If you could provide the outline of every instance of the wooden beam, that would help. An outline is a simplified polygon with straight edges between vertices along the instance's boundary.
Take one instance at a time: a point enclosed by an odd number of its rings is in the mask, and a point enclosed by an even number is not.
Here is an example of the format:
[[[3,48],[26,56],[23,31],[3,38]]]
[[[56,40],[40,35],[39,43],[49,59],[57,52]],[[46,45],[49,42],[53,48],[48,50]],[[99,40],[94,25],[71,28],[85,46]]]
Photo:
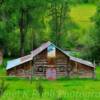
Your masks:
[[[78,65],[76,61],[75,64],[76,71],[78,74],[78,66],[76,65]]]

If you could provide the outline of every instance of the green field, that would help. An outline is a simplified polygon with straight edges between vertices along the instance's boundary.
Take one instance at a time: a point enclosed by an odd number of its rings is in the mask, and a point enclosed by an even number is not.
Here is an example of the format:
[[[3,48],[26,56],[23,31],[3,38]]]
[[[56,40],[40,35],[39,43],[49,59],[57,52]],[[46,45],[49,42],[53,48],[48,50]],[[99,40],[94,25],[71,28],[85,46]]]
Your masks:
[[[85,29],[89,28],[93,23],[92,24],[91,19],[94,15],[96,11],[96,6],[91,4],[82,4],[84,5],[80,5],[72,6],[71,9],[71,14],[70,12],[71,17],[75,23],[76,23],[81,27],[79,28]]]
[[[54,81],[42,80],[33,79],[32,82],[28,79],[20,78],[8,78],[10,77],[2,78],[1,76],[0,81],[3,79],[8,86],[7,90],[4,93],[0,98],[0,100],[100,100],[100,67],[97,67],[96,70],[96,79],[72,79],[62,78]],[[36,88],[38,83],[41,83],[44,89],[43,96],[41,97],[40,98]],[[1,70],[4,76],[4,71]]]
[[[5,78],[6,85],[7,83],[8,85],[8,89],[4,92],[3,96],[1,96],[0,100],[100,100],[100,68],[98,67],[96,71],[97,75],[97,79],[93,80],[95,79],[64,79],[66,78],[53,81],[43,80],[36,80],[34,79],[32,82],[32,84],[29,79],[25,79],[11,78]],[[36,88],[38,83],[40,82],[42,84],[44,89],[43,96],[40,98]]]
[[[8,86],[7,90],[4,93],[0,98],[0,100],[100,100],[100,67],[96,67],[96,79],[68,79],[62,78],[54,81],[42,80],[33,79],[32,82],[28,79],[20,78],[8,78],[10,77],[2,78],[1,76],[0,81],[3,79]],[[38,83],[40,83],[42,84],[44,89],[43,96],[40,98],[36,88]],[[0,70],[2,71],[3,75],[5,75],[5,71]]]

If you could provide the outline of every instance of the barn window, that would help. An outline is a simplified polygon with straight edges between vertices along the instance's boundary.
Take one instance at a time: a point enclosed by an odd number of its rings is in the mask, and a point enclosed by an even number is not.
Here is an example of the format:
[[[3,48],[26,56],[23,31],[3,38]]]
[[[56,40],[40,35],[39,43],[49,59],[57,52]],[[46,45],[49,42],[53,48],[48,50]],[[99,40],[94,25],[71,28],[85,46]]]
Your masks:
[[[62,72],[64,72],[65,71],[64,66],[60,66],[62,67],[59,67],[59,71]]]
[[[39,66],[37,70],[39,72],[43,72],[43,67],[41,66]]]

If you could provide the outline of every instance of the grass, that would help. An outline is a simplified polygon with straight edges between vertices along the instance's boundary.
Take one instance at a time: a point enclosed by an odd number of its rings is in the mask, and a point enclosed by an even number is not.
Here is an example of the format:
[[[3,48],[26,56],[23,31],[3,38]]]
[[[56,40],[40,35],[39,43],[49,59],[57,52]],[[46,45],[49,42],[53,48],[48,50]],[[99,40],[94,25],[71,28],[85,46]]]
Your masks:
[[[5,81],[7,85],[8,83],[8,87],[7,91],[4,92],[3,96],[0,97],[0,100],[34,100],[32,99],[37,100],[99,100],[100,98],[100,68],[99,65],[96,69],[96,75],[97,79],[96,80],[90,79],[68,79],[62,78],[58,80],[53,81],[43,80],[33,80],[32,83],[32,85],[29,79],[17,78],[8,78],[10,77],[3,78]],[[44,97],[40,98],[38,93],[36,90],[36,89],[38,82],[41,82],[44,88],[44,91],[43,96]],[[4,76],[5,74],[5,68],[4,71],[1,67],[0,73],[1,71],[0,75],[2,72]],[[1,80],[3,79],[1,78],[0,78]],[[6,59],[5,62],[6,64]]]
[[[33,80],[31,84],[30,80],[21,78],[5,78],[6,84],[8,84],[8,88],[6,92],[4,94],[0,99],[1,100],[34,100],[32,99],[37,100],[60,100],[60,98],[62,98],[61,100],[99,100],[100,98],[100,67],[97,67],[96,71],[97,75],[97,79],[96,80],[90,79],[61,79],[53,81],[43,80]],[[44,89],[43,97],[40,98],[38,93],[36,89],[36,87],[38,83],[39,82],[43,85]]]
[[[80,5],[72,6],[71,9],[71,13],[70,14],[73,20],[74,21],[81,27],[79,28],[85,29],[89,28],[92,24],[91,19],[92,15],[93,17],[96,11],[96,6],[92,4],[82,4]]]

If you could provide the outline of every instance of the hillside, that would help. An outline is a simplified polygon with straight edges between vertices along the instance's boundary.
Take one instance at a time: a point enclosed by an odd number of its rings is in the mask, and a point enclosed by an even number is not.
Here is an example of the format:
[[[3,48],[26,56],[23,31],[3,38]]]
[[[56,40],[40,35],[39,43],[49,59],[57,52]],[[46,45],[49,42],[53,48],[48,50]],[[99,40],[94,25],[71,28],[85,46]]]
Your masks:
[[[81,29],[85,29],[89,28],[92,24],[91,19],[92,15],[93,17],[96,11],[96,6],[91,4],[82,4],[80,5],[72,6],[71,9],[71,13],[70,13],[73,20],[79,25]]]

